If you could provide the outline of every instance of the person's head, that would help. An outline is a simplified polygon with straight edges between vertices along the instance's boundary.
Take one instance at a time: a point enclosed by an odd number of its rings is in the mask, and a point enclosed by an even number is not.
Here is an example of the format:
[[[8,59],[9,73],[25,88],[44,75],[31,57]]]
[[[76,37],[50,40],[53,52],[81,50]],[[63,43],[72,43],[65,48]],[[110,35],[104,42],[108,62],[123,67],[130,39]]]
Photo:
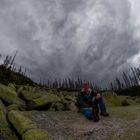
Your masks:
[[[84,90],[88,90],[90,87],[89,81],[85,80],[84,80],[82,84],[82,86]]]

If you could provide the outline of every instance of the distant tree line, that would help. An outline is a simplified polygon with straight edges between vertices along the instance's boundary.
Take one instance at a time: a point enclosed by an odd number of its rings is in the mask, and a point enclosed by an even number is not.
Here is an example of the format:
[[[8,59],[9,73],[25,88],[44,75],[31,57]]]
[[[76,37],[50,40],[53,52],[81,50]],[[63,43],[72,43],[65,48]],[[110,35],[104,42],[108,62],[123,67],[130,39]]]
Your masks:
[[[128,72],[123,72],[121,78],[116,77],[116,78],[113,83],[112,81],[110,84],[110,89],[117,92],[118,94],[127,95],[136,96],[140,96],[140,68],[135,68],[137,67],[132,68],[131,66],[129,74]]]
[[[130,73],[124,72],[123,73],[121,78],[115,77],[117,78],[113,81],[115,82],[111,82],[110,85],[111,90],[118,90],[128,88],[135,86],[139,86],[140,80],[140,68],[135,68],[137,67],[132,68],[131,66],[131,72]]]
[[[78,77],[77,79],[71,78],[60,79],[58,80],[59,79],[52,80],[48,80],[47,84],[46,82],[42,82],[40,79],[40,85],[41,85],[45,86],[49,88],[53,88],[62,90],[77,91],[81,90],[82,84],[83,79],[82,81],[82,79]],[[91,89],[92,88],[94,88],[96,90],[100,90],[100,87],[99,87],[95,84],[92,82],[90,82]]]

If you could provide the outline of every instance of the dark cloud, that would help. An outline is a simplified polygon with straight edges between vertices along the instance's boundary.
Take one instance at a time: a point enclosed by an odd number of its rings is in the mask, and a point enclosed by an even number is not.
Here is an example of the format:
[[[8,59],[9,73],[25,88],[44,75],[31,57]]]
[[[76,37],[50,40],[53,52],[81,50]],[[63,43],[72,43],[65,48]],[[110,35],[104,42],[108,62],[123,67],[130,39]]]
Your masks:
[[[92,80],[102,85],[106,85],[110,81],[128,67],[128,60],[139,52],[139,41],[135,35],[135,28],[132,23],[131,16],[131,4],[126,0],[119,0],[115,1],[109,0],[26,0],[22,1],[16,0],[0,0],[0,33],[1,51],[3,54],[12,53],[16,50],[19,51],[17,63],[22,65],[30,69],[30,73],[34,79],[40,79],[40,77],[45,80],[57,78],[72,77],[80,77]]]

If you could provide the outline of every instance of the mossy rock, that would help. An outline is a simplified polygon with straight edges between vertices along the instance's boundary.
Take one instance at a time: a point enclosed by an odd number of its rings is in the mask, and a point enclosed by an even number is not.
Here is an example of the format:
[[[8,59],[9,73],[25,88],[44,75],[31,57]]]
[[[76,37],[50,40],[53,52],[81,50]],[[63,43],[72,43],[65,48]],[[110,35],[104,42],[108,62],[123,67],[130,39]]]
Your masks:
[[[69,101],[71,101],[75,102],[76,100],[75,96],[68,95],[67,94],[64,98]]]
[[[136,103],[139,104],[140,104],[140,97],[137,97],[135,100]]]
[[[67,96],[60,96],[61,100],[61,102],[65,104],[69,104],[76,101],[76,97],[69,95],[65,95]]]
[[[14,95],[16,95],[16,91],[14,90],[12,90],[14,89],[10,87],[2,84],[0,84],[0,93],[5,92],[9,92]]]
[[[6,114],[5,116],[6,111],[5,107],[0,99],[0,138],[4,139],[5,140],[18,140],[18,139],[16,135],[12,130],[6,118]]]
[[[58,111],[64,111],[65,109],[65,105],[63,103],[59,102],[58,101],[55,105],[55,110]]]
[[[121,104],[123,106],[129,106],[130,105],[127,99],[126,99],[122,101]]]
[[[40,98],[42,96],[44,96],[40,93],[28,91],[24,91],[26,90],[22,91],[21,95],[23,99],[25,99],[27,101],[31,101],[35,99]]]
[[[7,107],[8,111],[15,110],[17,110],[18,112],[19,108],[17,104],[13,104],[11,105],[10,105]]]
[[[126,96],[118,96],[118,97],[121,102],[121,106],[122,104],[126,99],[128,101],[126,102],[130,105],[137,105],[139,103],[136,103],[136,98],[137,98],[136,96],[134,101],[134,97]]]
[[[47,94],[40,97],[41,98],[34,99],[28,104],[29,108],[34,109],[39,109],[48,110],[50,106],[54,103],[61,101],[59,97],[57,95],[49,93],[47,93]]]
[[[23,115],[22,112],[18,111],[13,111],[13,110],[8,113],[8,118],[11,123],[15,129],[16,129],[18,133],[22,135],[23,133],[30,129],[34,129],[38,128],[37,125],[28,118]]]
[[[17,96],[20,97],[22,93],[23,90],[25,89],[24,86],[20,86],[19,88],[18,86],[17,92]]]
[[[25,106],[24,100],[23,102],[19,97],[18,99],[16,92],[9,87],[4,85],[0,84],[0,98],[8,105],[12,104],[16,104],[20,106]]]
[[[22,140],[52,140],[52,139],[46,131],[41,129],[30,129],[32,130],[28,130],[24,135],[23,133]]]
[[[105,102],[108,107],[112,107],[119,106],[121,105],[121,101],[120,100],[115,92],[103,92],[102,94],[104,98]]]
[[[75,106],[75,102],[71,102],[71,103],[66,105],[66,110],[78,112],[78,109],[76,105]]]
[[[9,87],[14,91],[16,92],[16,88],[15,84],[11,83],[9,83],[8,86]]]
[[[62,102],[65,106],[65,110],[73,111],[76,110],[75,101],[76,103],[76,97],[69,95],[65,95],[67,96],[63,96],[59,97],[61,98],[61,104]]]

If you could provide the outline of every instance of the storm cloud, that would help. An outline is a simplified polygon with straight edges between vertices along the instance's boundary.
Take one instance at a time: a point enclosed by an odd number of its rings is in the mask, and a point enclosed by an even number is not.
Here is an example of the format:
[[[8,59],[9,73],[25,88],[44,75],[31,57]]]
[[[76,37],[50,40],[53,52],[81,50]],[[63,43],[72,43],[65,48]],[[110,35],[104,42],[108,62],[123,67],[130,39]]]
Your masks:
[[[101,85],[105,85],[109,82],[114,79],[116,75],[120,75],[123,71],[129,67],[129,61],[139,52],[139,41],[136,35],[137,30],[133,24],[133,21],[131,15],[131,5],[128,0],[119,0],[115,1],[111,0],[23,0],[25,1],[17,0],[0,0],[0,52],[5,55],[10,53],[11,54],[18,50],[18,55],[16,61],[16,63],[28,68],[32,77],[34,80],[41,79],[45,80],[58,78],[71,77],[75,78],[79,76],[84,79],[92,80]]]

